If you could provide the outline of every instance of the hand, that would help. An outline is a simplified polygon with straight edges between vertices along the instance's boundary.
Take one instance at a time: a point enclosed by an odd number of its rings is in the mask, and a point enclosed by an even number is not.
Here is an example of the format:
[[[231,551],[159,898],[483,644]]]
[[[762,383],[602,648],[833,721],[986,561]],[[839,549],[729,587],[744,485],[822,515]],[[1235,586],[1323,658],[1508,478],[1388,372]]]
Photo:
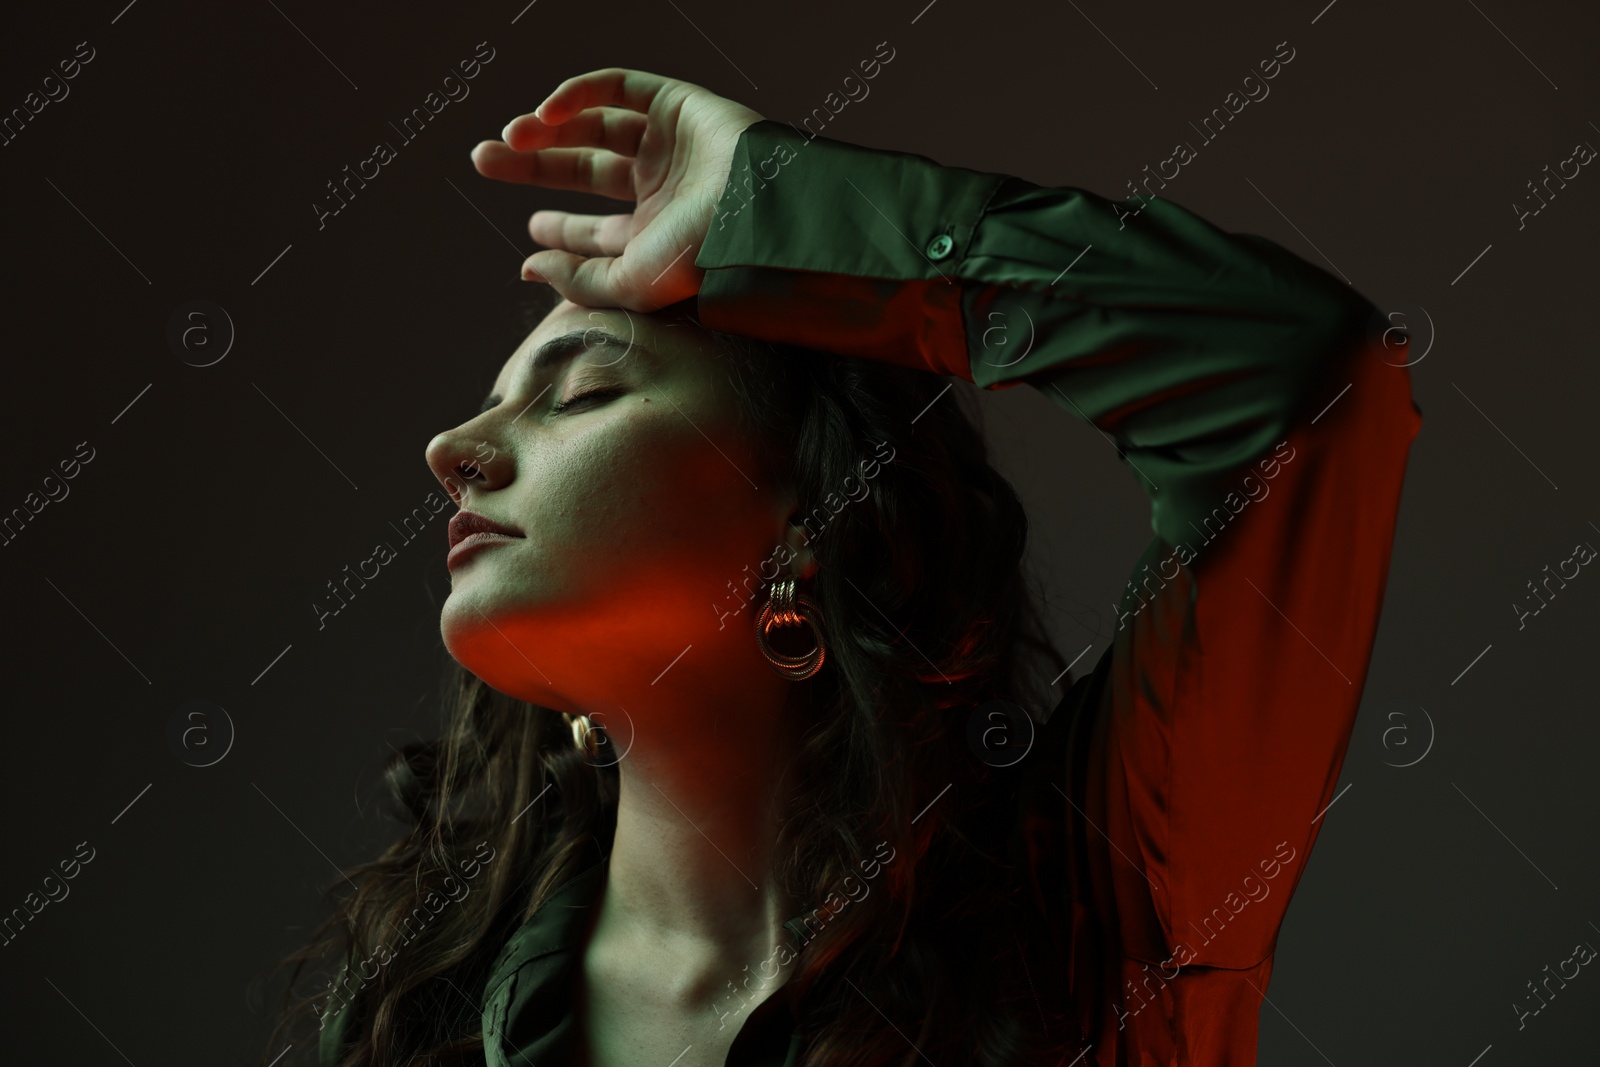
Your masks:
[[[532,254],[523,265],[523,278],[546,281],[568,300],[588,306],[652,311],[698,294],[704,272],[694,265],[731,170],[733,151],[741,131],[764,116],[695,84],[615,66],[576,76],[561,83],[533,112],[512,119],[503,132],[504,141],[484,140],[472,150],[473,165],[485,177],[558,189],[580,190],[635,203],[632,213],[589,216],[551,209],[535,211],[528,222],[531,238],[548,249]]]

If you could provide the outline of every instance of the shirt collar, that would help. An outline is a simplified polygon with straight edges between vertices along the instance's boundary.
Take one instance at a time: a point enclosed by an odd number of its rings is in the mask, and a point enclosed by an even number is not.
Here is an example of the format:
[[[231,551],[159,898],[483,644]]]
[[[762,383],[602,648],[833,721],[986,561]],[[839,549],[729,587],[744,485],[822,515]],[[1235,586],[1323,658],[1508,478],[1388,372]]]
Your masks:
[[[497,955],[484,990],[483,1031],[487,1067],[553,1067],[573,1062],[576,1023],[573,1000],[583,944],[605,886],[609,859],[609,855],[591,863],[561,886],[518,928]],[[730,1002],[729,1024],[740,1027],[726,1061],[730,1067],[788,1067],[797,1062],[800,1043],[799,1009],[787,983],[748,1013]],[[805,914],[789,919],[783,926],[803,944]]]

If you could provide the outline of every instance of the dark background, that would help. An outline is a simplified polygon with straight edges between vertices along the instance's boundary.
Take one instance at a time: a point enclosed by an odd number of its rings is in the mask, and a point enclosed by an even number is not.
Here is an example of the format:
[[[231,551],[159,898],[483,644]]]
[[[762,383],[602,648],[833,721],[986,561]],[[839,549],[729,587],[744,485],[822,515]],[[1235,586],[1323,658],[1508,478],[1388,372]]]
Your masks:
[[[442,517],[320,632],[309,604],[436,486],[422,459],[427,439],[472,410],[521,336],[511,316],[531,210],[597,202],[479,178],[467,154],[572,74],[616,64],[689,80],[796,123],[884,40],[897,54],[826,135],[1116,197],[1183,138],[1200,152],[1162,194],[1227,230],[1258,233],[1339,274],[1384,307],[1425,308],[1427,355],[1411,371],[1424,426],[1412,449],[1382,625],[1342,782],[1283,928],[1260,1040],[1262,1064],[1594,1064],[1600,980],[1589,967],[1520,1032],[1511,1006],[1543,968],[1600,939],[1595,661],[1600,580],[1588,568],[1519,633],[1512,603],[1584,539],[1597,544],[1595,250],[1600,174],[1590,165],[1519,231],[1512,205],[1541,170],[1600,140],[1595,11],[1577,2],[1215,4],[833,3],[764,6],[716,0],[599,4],[316,5],[297,0],[210,4],[115,0],[6,13],[0,49],[0,111],[9,112],[85,40],[96,55],[1,153],[7,326],[0,512],[10,512],[86,440],[95,457],[0,555],[0,594],[7,609],[5,835],[0,912],[11,911],[86,840],[96,857],[0,954],[0,1060],[40,1065],[253,1063],[268,1032],[260,976],[325,914],[319,890],[394,834],[374,812],[376,771],[391,744],[437,731],[438,605],[448,587]],[[1003,463],[1037,516],[1035,551],[1058,646],[1085,671],[1112,639],[1112,603],[1150,533],[1147,498],[1106,439],[1029,388],[984,396]],[[224,360],[195,368],[166,339],[173,313],[194,299],[222,307],[237,334]],[[1212,144],[1190,128],[1285,40],[1297,55]],[[496,58],[409,144],[389,130],[484,40]],[[319,232],[311,203],[381,139],[399,155]],[[190,700],[221,706],[205,723],[221,761],[196,768],[168,732]]]

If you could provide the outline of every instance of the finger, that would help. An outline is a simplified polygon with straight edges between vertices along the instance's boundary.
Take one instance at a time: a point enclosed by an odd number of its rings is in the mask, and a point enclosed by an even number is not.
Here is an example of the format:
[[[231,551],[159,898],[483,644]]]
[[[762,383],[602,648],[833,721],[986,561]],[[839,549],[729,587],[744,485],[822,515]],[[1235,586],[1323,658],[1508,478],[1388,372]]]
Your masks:
[[[626,246],[632,213],[603,216],[578,214],[550,209],[535,211],[529,221],[529,232],[534,241],[549,248],[556,248],[586,256],[619,256]]]
[[[608,105],[622,107],[640,113],[647,113],[657,94],[674,81],[653,73],[620,67],[608,67],[564,80],[533,112],[549,125],[561,124],[586,109]]]
[[[616,260],[610,257],[587,257],[563,250],[551,249],[535,253],[527,258],[522,267],[523,280],[546,282],[566,300],[592,307],[620,307],[604,282],[611,266]],[[597,269],[596,264],[605,265]]]
[[[531,113],[517,116],[503,130],[501,140],[516,151],[524,153],[554,147],[579,147],[602,148],[624,156],[636,156],[648,125],[648,116],[616,107],[597,107],[585,110],[559,125],[547,124]]]
[[[632,178],[633,159],[600,149],[578,148],[555,148],[525,153],[515,152],[502,142],[484,141],[474,148],[472,158],[478,173],[494,179],[557,189],[590,192],[620,200],[635,200]]]
[[[525,280],[543,281],[555,288],[565,300],[588,307],[619,307],[643,312],[654,311],[693,295],[696,289],[669,278],[672,284],[649,284],[638,282],[633,278],[631,265],[622,257],[582,257],[558,250],[546,250],[530,256],[522,268]]]

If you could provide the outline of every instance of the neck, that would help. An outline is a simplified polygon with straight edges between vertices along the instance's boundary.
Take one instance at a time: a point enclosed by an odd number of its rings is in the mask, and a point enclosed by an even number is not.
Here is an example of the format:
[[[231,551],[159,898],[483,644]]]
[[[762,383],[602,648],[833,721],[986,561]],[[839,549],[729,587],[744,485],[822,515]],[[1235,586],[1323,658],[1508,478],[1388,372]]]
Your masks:
[[[694,687],[700,697],[690,709],[660,705],[646,712],[635,705],[630,738],[612,738],[627,753],[618,764],[621,788],[605,889],[588,950],[595,968],[637,977],[643,969],[661,983],[661,995],[686,1006],[705,1005],[724,995],[729,982],[752,991],[777,983],[770,960],[786,936],[781,925],[802,907],[780,889],[774,871],[779,827],[794,780],[788,772],[804,724],[801,709],[791,705],[794,684],[776,676],[761,663],[762,673],[746,674],[740,692],[726,692],[727,674],[708,705],[708,688]]]

